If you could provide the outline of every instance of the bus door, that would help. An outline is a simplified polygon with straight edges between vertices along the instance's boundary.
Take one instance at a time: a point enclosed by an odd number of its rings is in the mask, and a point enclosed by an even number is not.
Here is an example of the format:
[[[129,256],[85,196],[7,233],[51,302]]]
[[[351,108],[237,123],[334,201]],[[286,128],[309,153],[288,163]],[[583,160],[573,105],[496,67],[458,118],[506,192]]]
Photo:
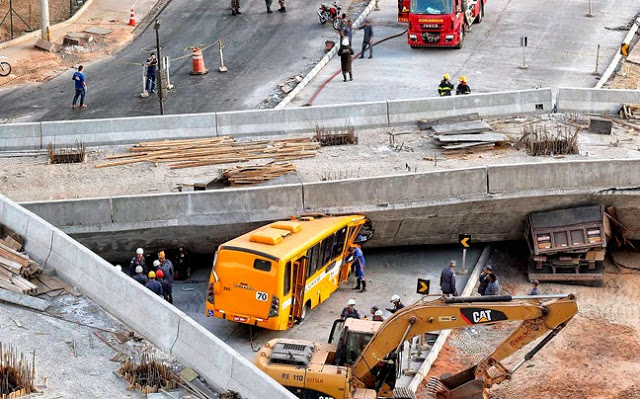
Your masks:
[[[291,328],[295,322],[301,319],[304,311],[304,299],[306,280],[306,274],[308,259],[305,255],[293,263],[293,286],[292,299],[291,314],[288,323],[288,327]]]
[[[346,243],[347,247],[345,250],[345,256],[342,263],[340,273],[340,278],[339,282],[343,283],[347,281],[349,276],[349,273],[352,261],[347,253],[348,247],[353,244],[354,241],[361,229],[364,223],[356,223],[358,224],[349,225],[346,238]]]

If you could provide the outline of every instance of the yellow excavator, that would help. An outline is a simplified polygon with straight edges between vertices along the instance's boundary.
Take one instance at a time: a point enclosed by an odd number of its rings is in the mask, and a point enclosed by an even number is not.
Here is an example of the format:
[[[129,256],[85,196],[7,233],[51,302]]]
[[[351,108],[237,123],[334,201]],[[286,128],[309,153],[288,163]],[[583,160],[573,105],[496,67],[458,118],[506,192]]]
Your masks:
[[[579,311],[574,294],[540,296],[523,296],[441,297],[435,300],[421,301],[400,310],[383,322],[354,319],[338,320],[334,323],[328,343],[283,339],[274,339],[265,344],[257,353],[254,364],[301,399],[369,399],[386,398],[413,399],[413,393],[405,388],[395,387],[401,364],[400,356],[405,342],[428,332],[517,321],[523,321],[491,354],[472,367],[457,374],[432,378],[427,385],[427,395],[435,399],[488,399],[490,387],[512,378],[513,373],[532,357],[565,327],[567,322]],[[511,371],[501,362],[530,343],[545,336]]]

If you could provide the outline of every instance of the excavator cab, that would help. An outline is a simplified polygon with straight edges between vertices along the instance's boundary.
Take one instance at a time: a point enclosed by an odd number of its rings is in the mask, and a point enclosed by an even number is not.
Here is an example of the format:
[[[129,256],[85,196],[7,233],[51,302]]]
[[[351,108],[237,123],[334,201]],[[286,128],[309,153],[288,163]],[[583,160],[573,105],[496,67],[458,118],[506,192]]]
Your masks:
[[[381,322],[372,323],[371,321],[349,318],[345,320],[339,319],[334,321],[328,342],[330,344],[336,345],[336,352],[334,364],[338,366],[349,366],[353,364],[363,350],[369,343],[375,333],[381,324]]]

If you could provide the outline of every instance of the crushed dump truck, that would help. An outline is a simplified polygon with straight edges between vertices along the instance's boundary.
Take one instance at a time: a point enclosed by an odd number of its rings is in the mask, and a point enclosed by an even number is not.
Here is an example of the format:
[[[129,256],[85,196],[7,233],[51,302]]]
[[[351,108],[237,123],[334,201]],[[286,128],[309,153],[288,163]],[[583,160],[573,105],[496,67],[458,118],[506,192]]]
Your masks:
[[[565,282],[601,286],[604,278],[604,262],[606,251],[606,238],[604,222],[605,215],[603,205],[584,206],[532,213],[528,216],[525,228],[525,235],[530,251],[528,274],[530,280],[553,282]]]
[[[417,302],[398,311],[384,322],[353,319],[335,321],[328,343],[323,343],[286,339],[274,339],[265,344],[256,355],[253,363],[300,398],[311,399],[365,399],[388,398],[413,399],[413,392],[395,385],[402,363],[400,355],[405,343],[420,335],[435,331],[501,323],[521,320],[522,322],[492,353],[470,368],[455,375],[447,375],[429,380],[427,391],[432,398],[486,398],[490,387],[512,378],[513,373],[532,357],[565,327],[567,323],[578,311],[577,303],[573,294],[560,295],[512,297],[508,296],[464,297],[442,297],[434,300]],[[510,371],[501,362],[540,337],[545,337]]]

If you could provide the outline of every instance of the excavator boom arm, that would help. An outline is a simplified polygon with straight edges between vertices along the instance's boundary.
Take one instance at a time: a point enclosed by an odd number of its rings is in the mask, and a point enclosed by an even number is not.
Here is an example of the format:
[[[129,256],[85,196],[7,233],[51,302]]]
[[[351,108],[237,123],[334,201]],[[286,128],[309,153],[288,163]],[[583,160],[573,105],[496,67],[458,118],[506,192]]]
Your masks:
[[[362,352],[352,367],[352,388],[374,388],[376,382],[375,369],[379,362],[386,360],[388,355],[398,348],[405,341],[419,335],[433,331],[462,328],[477,325],[487,325],[512,321],[524,321],[487,359],[473,367],[480,367],[485,370],[506,358],[524,346],[570,320],[578,311],[574,296],[570,294],[541,297],[521,297],[499,296],[443,298],[426,302],[420,302],[402,309],[385,321]]]

